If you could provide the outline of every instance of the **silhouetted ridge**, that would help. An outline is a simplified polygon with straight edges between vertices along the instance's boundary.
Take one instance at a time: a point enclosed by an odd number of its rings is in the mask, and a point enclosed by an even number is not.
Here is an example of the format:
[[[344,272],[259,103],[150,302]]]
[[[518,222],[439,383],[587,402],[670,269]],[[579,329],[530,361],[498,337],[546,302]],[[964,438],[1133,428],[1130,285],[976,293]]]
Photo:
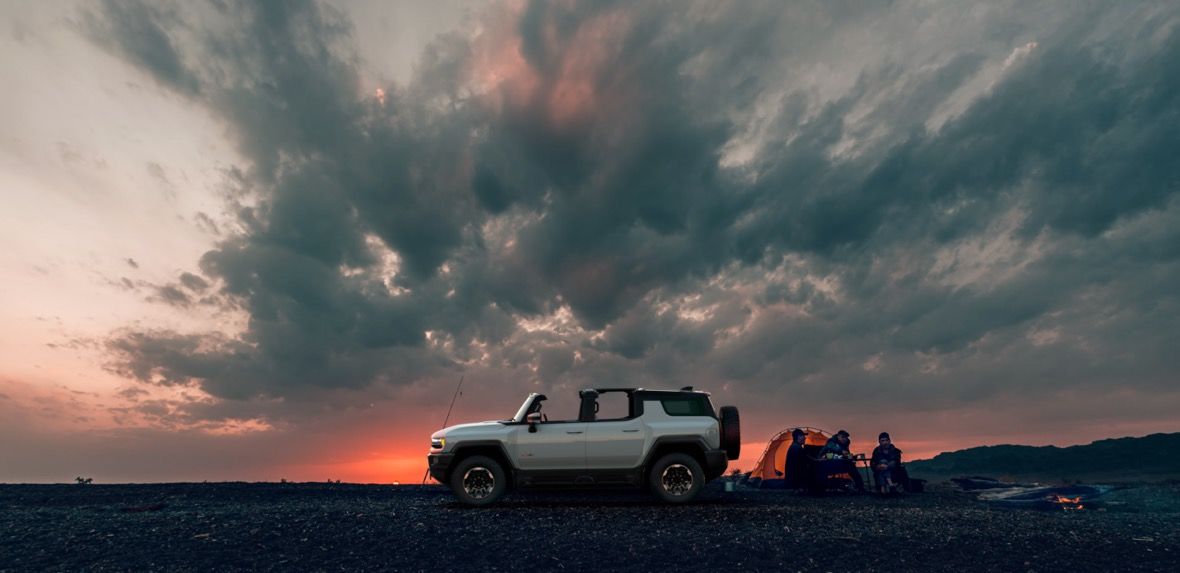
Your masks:
[[[1129,481],[1180,477],[1180,433],[1159,433],[1141,437],[1129,437],[1099,440],[1089,444],[1065,447],[1009,445],[984,446],[940,454],[931,459],[914,461],[907,464],[911,474],[923,477],[941,478],[970,475],[1048,480],[1078,480],[1085,481],[1106,480]]]

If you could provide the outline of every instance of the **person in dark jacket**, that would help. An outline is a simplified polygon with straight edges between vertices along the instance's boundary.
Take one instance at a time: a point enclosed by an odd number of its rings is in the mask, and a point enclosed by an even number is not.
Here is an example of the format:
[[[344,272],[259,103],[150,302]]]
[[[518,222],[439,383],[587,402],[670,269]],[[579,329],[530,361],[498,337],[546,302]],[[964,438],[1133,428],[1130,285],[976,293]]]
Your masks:
[[[828,439],[824,447],[821,451],[821,458],[834,457],[849,457],[850,436],[848,432],[844,430],[840,430],[834,435]]]
[[[806,442],[806,431],[797,428],[792,431],[792,442],[785,457],[784,480],[786,489],[812,489],[814,472],[811,459],[807,454],[804,447]]]
[[[864,492],[864,485],[859,471],[856,467],[849,449],[850,445],[850,434],[844,430],[839,430],[833,437],[828,440],[820,454],[821,460],[820,465],[825,478],[836,474],[848,474],[854,483],[857,492]]]
[[[879,445],[873,450],[870,462],[874,472],[875,481],[879,490],[882,494],[891,492],[904,486],[906,476],[901,461],[901,450],[892,444],[890,435],[886,432],[882,432],[879,436]]]

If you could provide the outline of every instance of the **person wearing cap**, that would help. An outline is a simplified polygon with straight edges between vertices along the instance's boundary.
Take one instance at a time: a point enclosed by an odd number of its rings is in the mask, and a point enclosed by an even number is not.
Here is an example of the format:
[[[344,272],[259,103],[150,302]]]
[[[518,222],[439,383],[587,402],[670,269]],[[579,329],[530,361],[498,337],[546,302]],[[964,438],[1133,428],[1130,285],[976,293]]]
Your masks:
[[[850,435],[847,431],[842,429],[828,439],[824,447],[821,451],[821,458],[835,458],[850,457],[850,453],[849,449],[850,443]]]
[[[807,434],[803,429],[797,428],[792,431],[792,441],[785,458],[785,466],[784,471],[779,473],[784,475],[785,487],[789,489],[813,489],[813,472],[812,463],[804,448]]]
[[[901,462],[901,450],[892,444],[890,435],[886,432],[881,432],[879,436],[879,445],[873,450],[870,462],[874,472],[875,482],[880,493],[885,494],[893,491],[904,484],[905,477]]]
[[[857,492],[864,492],[864,484],[850,452],[850,435],[847,431],[842,429],[828,440],[820,454],[824,471],[827,476],[847,473],[854,483]]]

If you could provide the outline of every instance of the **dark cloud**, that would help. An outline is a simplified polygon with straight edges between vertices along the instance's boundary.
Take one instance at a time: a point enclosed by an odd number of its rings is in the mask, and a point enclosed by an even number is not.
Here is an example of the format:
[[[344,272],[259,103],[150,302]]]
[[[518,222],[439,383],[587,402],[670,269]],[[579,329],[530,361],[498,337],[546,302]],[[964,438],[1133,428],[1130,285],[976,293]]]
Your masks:
[[[143,3],[126,0],[107,0],[102,3],[101,18],[90,12],[82,12],[81,29],[97,42],[117,50],[132,63],[143,67],[164,84],[187,94],[194,94],[198,88],[199,82],[182,58],[172,38],[174,31],[181,23],[175,11]]]
[[[193,302],[185,292],[173,285],[165,285],[163,286],[154,287],[154,292],[153,299],[169,305],[181,307],[189,307]]]
[[[196,292],[203,292],[209,287],[209,283],[204,279],[194,274],[187,272],[183,272],[179,278],[180,284],[191,291]]]
[[[216,236],[222,234],[219,225],[207,214],[203,212],[198,212],[194,217],[198,227],[208,233]]]
[[[1176,162],[1180,33],[1166,24],[1172,9],[1149,5],[1060,7],[1041,20],[997,9],[964,24],[954,8],[901,4],[876,8],[825,3],[785,15],[780,5],[528,3],[520,13],[496,6],[481,17],[480,34],[442,35],[423,54],[412,81],[368,95],[347,20],[329,6],[308,2],[227,5],[214,11],[108,2],[82,19],[94,40],[223,120],[248,164],[234,175],[234,231],[199,260],[200,271],[155,292],[162,301],[185,307],[209,290],[226,312],[244,312],[247,327],[240,335],[126,331],[109,341],[120,373],[144,382],[197,386],[219,399],[304,398],[334,389],[396,387],[458,371],[492,373],[505,369],[550,387],[597,382],[734,387],[726,392],[788,392],[805,400],[864,399],[902,409],[952,408],[1017,392],[1043,396],[1075,389],[1161,389],[1180,367],[1164,341],[1175,339],[1180,281],[1180,163]]]

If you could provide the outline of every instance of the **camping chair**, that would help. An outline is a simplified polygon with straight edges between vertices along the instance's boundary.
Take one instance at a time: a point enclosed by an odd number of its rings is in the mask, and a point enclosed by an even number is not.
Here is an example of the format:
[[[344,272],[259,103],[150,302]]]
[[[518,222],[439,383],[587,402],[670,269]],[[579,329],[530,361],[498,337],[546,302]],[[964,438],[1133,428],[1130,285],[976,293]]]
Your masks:
[[[919,492],[923,490],[924,480],[913,480],[909,477],[904,462],[895,470],[894,481],[895,485],[899,486],[901,492]],[[874,492],[879,491],[885,484],[880,483],[877,479],[877,473],[870,463],[868,468],[872,478]]]
[[[820,489],[825,490],[837,489],[842,488],[849,484],[852,480],[847,471],[842,469],[837,471],[832,468],[835,460],[830,460],[812,456],[811,460],[813,465],[814,478],[814,482]],[[855,461],[852,461],[853,467],[853,471],[861,471],[856,466]]]

